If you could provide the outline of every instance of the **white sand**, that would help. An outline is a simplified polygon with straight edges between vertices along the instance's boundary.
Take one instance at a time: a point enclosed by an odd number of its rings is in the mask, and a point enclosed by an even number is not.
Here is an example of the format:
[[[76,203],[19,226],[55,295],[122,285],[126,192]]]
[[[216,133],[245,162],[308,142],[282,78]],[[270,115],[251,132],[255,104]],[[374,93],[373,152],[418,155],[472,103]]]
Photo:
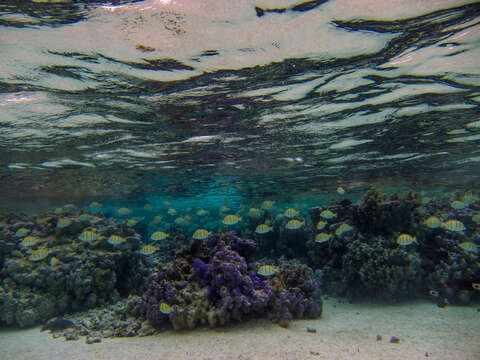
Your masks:
[[[325,302],[323,319],[295,321],[286,330],[266,320],[253,321],[225,329],[215,330],[204,329],[178,333],[171,331],[150,337],[105,339],[99,344],[86,345],[84,339],[66,342],[62,338],[54,339],[46,332],[41,333],[38,328],[24,330],[0,332],[0,356],[2,360],[23,359],[43,360],[64,359],[75,360],[94,359],[117,360],[132,359],[137,360],[196,359],[285,360],[307,359],[338,360],[346,359],[393,360],[433,359],[438,360],[480,360],[480,314],[474,306],[466,307],[450,306],[442,309],[430,302],[415,302],[390,306],[366,304],[340,304],[333,298]],[[400,344],[389,343],[391,335],[401,338]],[[316,328],[317,333],[306,333],[306,327]],[[377,333],[382,336],[383,341],[376,341]]]

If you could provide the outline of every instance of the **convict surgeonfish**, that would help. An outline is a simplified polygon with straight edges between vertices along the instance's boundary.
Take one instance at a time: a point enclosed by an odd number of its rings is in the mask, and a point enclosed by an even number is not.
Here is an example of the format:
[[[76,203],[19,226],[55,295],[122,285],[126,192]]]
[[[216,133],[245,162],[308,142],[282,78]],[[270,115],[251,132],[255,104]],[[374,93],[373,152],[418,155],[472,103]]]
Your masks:
[[[132,210],[128,208],[124,207],[120,207],[122,208],[117,209],[117,211],[116,211],[118,215],[123,216],[124,216],[128,215],[132,213]]]
[[[290,230],[296,230],[301,228],[305,223],[305,221],[301,221],[296,219],[291,219],[286,223],[285,227]]]
[[[153,218],[152,222],[153,224],[157,224],[161,222],[163,218],[163,216],[161,215],[157,215]]]
[[[480,224],[480,213],[476,213],[478,214],[473,215],[472,220],[474,222],[478,224]]]
[[[466,229],[463,223],[457,220],[449,220],[445,222],[442,225],[443,228],[453,232],[462,232]]]
[[[118,245],[122,244],[126,242],[126,240],[125,238],[118,235],[112,235],[108,238],[107,242],[111,244],[112,245]]]
[[[208,214],[208,211],[204,209],[200,209],[196,211],[196,215],[199,216],[204,216]]]
[[[15,235],[17,238],[24,237],[30,233],[30,229],[23,227],[21,228],[16,231]]]
[[[440,227],[441,226],[441,222],[439,218],[435,216],[431,216],[425,220],[424,223],[428,228],[435,229]]]
[[[174,220],[174,223],[180,226],[184,226],[188,224],[189,222],[190,221],[186,219],[186,216],[182,217],[179,217]]]
[[[465,241],[465,242],[460,243],[457,245],[465,251],[466,252],[478,253],[478,246],[474,243],[469,241]]]
[[[154,241],[161,241],[165,239],[169,236],[168,234],[162,231],[156,231],[151,235],[150,239]]]
[[[36,245],[43,241],[42,239],[36,236],[27,235],[21,242],[21,245],[25,247],[31,247]]]
[[[342,223],[336,230],[335,232],[336,236],[337,236],[341,237],[344,234],[353,230],[353,227],[346,223]]]
[[[331,239],[331,235],[327,233],[322,232],[322,233],[317,234],[315,238],[315,242],[318,243],[323,243],[327,242]]]
[[[78,239],[84,242],[90,242],[98,240],[100,237],[100,235],[95,232],[91,230],[84,230],[78,237]]]
[[[321,217],[327,220],[329,220],[334,218],[338,215],[336,213],[332,212],[333,211],[326,209],[328,210],[323,210],[320,214]]]
[[[65,212],[70,213],[76,212],[77,210],[77,206],[73,204],[65,204],[63,208]]]
[[[209,237],[212,233],[204,229],[198,229],[193,233],[192,238],[198,240],[203,240]]]
[[[275,216],[275,221],[279,221],[278,222],[282,221],[285,217],[283,213],[280,213]]]
[[[33,262],[40,261],[44,259],[49,255],[50,251],[46,249],[42,248],[44,249],[32,250],[29,258],[28,259]]]
[[[129,227],[134,227],[143,219],[137,218],[130,218],[126,220],[126,226]]]
[[[272,227],[265,224],[260,224],[256,227],[255,232],[258,234],[265,234],[271,231],[272,229]]]
[[[163,301],[160,305],[159,309],[161,313],[165,315],[169,315],[172,311],[173,310],[171,306],[164,302]]]
[[[451,203],[451,207],[457,210],[460,210],[465,208],[466,206],[466,204],[462,201],[456,200]]]
[[[266,200],[262,202],[261,207],[263,209],[269,211],[273,210],[275,202],[275,201],[270,200]]]
[[[156,246],[152,245],[145,245],[140,248],[139,253],[143,255],[149,255],[153,254],[158,251],[158,248]]]
[[[290,219],[291,219],[299,215],[299,211],[293,208],[287,208],[284,213],[284,216]]]
[[[59,219],[58,219],[56,227],[58,229],[62,229],[67,227],[71,225],[72,223],[72,221],[70,219],[66,218],[61,218]]]
[[[400,234],[397,239],[397,244],[404,246],[406,246],[416,242],[416,237],[412,237],[411,235],[407,234]]]
[[[98,202],[94,201],[95,202],[92,202],[89,206],[91,209],[96,210],[100,209],[102,206],[102,204]]]
[[[229,211],[231,209],[225,205],[222,205],[219,209],[220,214],[223,214]]]
[[[257,273],[258,274],[262,276],[267,277],[271,276],[278,272],[278,267],[273,265],[263,265],[258,268]]]
[[[236,215],[232,214],[233,215],[228,215],[224,217],[223,222],[223,224],[228,225],[234,225],[241,221],[242,219],[242,218]]]
[[[250,208],[247,214],[248,217],[255,218],[259,218],[263,215],[263,211],[261,209],[255,208],[251,207],[253,208]]]

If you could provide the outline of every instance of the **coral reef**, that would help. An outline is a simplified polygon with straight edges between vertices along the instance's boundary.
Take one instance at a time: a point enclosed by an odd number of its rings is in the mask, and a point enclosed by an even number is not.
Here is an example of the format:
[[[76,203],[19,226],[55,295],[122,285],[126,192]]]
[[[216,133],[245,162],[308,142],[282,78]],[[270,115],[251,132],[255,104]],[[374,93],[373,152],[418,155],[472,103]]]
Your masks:
[[[354,218],[356,227],[363,233],[370,233],[376,235],[387,235],[396,232],[414,232],[413,226],[415,214],[415,209],[420,206],[420,201],[417,195],[410,191],[405,197],[401,198],[396,192],[388,198],[375,190],[369,190],[365,196],[363,202],[354,208],[355,210]]]
[[[400,197],[395,193],[389,197],[380,193],[376,190],[372,189],[366,193],[362,202],[358,204],[352,204],[348,201],[339,202],[328,208],[337,214],[336,222],[350,220],[359,232],[366,234],[379,235],[390,235],[396,232],[408,232],[413,230],[413,225],[415,221],[416,209],[421,205],[417,194],[410,192],[404,197]],[[320,220],[320,212],[324,208],[314,208],[309,211],[314,224]]]
[[[326,292],[347,297],[351,299],[356,299],[368,297],[395,300],[413,298],[418,290],[424,287],[420,256],[405,249],[396,247],[393,239],[381,237],[365,238],[361,233],[349,240],[341,239],[335,239],[335,255],[330,258],[323,268],[323,272],[326,285]]]
[[[39,216],[0,214],[0,325],[29,326],[40,323],[69,339],[84,335],[95,339],[111,336],[134,336],[165,328],[190,329],[200,326],[216,327],[256,317],[266,317],[286,327],[291,319],[320,316],[322,311],[320,280],[326,293],[354,300],[372,298],[395,301],[419,297],[428,297],[441,306],[448,304],[467,304],[480,298],[480,203],[478,195],[472,192],[444,194],[433,199],[410,193],[402,197],[395,194],[388,196],[371,189],[357,204],[343,197],[331,200],[331,205],[309,208],[310,220],[306,214],[307,206],[276,204],[241,206],[237,216],[248,220],[234,225],[245,237],[225,228],[216,234],[187,243],[199,224],[212,231],[230,211],[227,207],[218,213],[201,209],[193,213],[188,207],[179,215],[166,203],[162,215],[148,208],[141,210],[148,220],[141,216],[124,218],[119,222],[101,213],[85,212],[71,204]],[[151,232],[166,231],[165,238],[150,240]],[[126,302],[125,297],[140,294]],[[261,223],[264,230],[255,231]],[[100,315],[104,308],[108,316]]]
[[[311,278],[305,265],[281,265],[277,273],[267,278],[260,278],[252,268],[251,260],[254,254],[256,245],[254,241],[240,238],[233,232],[220,232],[202,241],[196,240],[191,243],[190,247],[177,252],[174,261],[166,264],[160,264],[157,272],[150,277],[147,290],[138,304],[135,312],[137,316],[146,318],[154,327],[160,327],[169,322],[175,330],[192,329],[198,326],[207,325],[211,327],[221,326],[253,317],[265,316],[286,326],[291,318],[316,317],[321,316],[322,304],[319,280]],[[169,313],[162,312],[161,303],[167,303],[172,309]]]
[[[322,269],[325,291],[331,295],[345,296],[350,299],[379,298],[397,301],[402,299],[418,297],[434,297],[436,301],[452,303],[466,302],[478,295],[472,287],[472,283],[480,281],[480,263],[476,254],[464,251],[459,244],[478,235],[478,225],[472,223],[471,219],[461,218],[462,214],[472,214],[468,207],[460,211],[452,209],[446,201],[436,200],[420,208],[420,201],[417,195],[410,193],[402,198],[395,194],[389,198],[372,189],[367,193],[362,202],[355,204],[347,202],[335,203],[330,206],[310,209],[310,215],[314,223],[320,220],[320,213],[327,208],[338,215],[326,223],[324,231],[332,236],[328,242],[316,244],[314,234],[307,243],[309,264],[315,268]],[[465,232],[450,231],[442,227],[429,228],[424,221],[431,216],[439,216],[441,223],[451,219],[462,219],[469,225]],[[405,246],[397,243],[397,238],[402,232],[416,237],[415,243]],[[352,225],[353,230],[340,236],[336,232],[342,222]]]
[[[105,305],[116,301],[129,294],[141,291],[145,278],[149,273],[149,267],[144,264],[143,257],[135,252],[139,244],[139,237],[133,230],[119,224],[115,220],[107,218],[100,214],[86,214],[82,217],[74,212],[64,214],[49,213],[36,217],[9,214],[0,216],[2,226],[0,233],[0,324],[13,325],[24,327],[44,322],[52,317]],[[89,241],[80,240],[80,236],[85,230],[95,234],[96,238]],[[107,241],[114,234],[123,237],[124,243],[113,245]]]

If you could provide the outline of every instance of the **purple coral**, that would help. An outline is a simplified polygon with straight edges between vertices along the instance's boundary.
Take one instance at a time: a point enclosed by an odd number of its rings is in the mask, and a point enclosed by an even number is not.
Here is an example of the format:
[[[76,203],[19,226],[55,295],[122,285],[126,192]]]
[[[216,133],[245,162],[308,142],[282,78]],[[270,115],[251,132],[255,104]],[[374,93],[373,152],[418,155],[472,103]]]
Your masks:
[[[268,316],[274,320],[288,321],[293,318],[304,317],[316,317],[321,315],[322,303],[319,283],[311,280],[303,267],[290,265],[286,266],[276,275],[276,279],[265,280],[258,277],[255,272],[249,270],[248,261],[254,255],[255,241],[239,238],[233,231],[212,235],[204,241],[194,241],[189,248],[178,252],[173,262],[161,266],[158,272],[149,278],[148,287],[137,312],[147,318],[153,326],[159,327],[168,320],[175,329],[193,328],[199,325],[208,325],[212,327],[227,324],[233,321],[241,321],[250,317]],[[168,316],[161,313],[158,308],[163,301],[174,308]]]

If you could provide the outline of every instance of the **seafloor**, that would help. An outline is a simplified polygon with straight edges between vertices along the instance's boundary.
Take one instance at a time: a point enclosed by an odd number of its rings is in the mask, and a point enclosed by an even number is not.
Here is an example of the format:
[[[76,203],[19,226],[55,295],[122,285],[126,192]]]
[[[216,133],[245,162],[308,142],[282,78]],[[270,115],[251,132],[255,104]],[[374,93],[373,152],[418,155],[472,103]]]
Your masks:
[[[380,359],[387,360],[410,359],[459,360],[480,360],[480,309],[476,306],[448,306],[440,309],[434,303],[423,301],[407,302],[395,305],[371,304],[349,304],[330,298],[324,302],[323,317],[315,320],[300,320],[292,321],[289,328],[285,329],[267,320],[254,320],[226,328],[206,329],[179,332],[169,331],[145,337],[103,339],[101,343],[88,345],[83,341],[66,341],[62,338],[54,339],[46,332],[41,332],[39,327],[22,330],[2,330],[0,337],[0,348],[2,352],[2,360],[33,359],[106,360],[124,360],[128,359],[143,360],[190,359],[204,360],[211,359],[274,360],[319,359],[325,360]],[[399,343],[390,343],[392,337],[399,338]],[[307,332],[307,328],[316,329],[315,333]],[[382,340],[376,340],[380,334]]]

